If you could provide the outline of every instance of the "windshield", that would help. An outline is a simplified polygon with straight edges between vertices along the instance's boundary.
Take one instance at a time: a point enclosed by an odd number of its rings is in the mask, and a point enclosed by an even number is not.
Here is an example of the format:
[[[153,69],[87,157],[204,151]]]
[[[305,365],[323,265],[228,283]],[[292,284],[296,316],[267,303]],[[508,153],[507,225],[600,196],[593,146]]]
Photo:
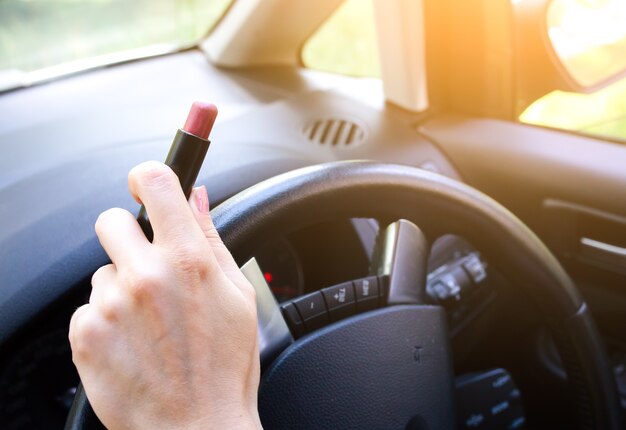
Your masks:
[[[233,0],[0,0],[0,90],[18,87],[103,65],[127,60],[170,52],[193,45],[206,34],[219,19]]]

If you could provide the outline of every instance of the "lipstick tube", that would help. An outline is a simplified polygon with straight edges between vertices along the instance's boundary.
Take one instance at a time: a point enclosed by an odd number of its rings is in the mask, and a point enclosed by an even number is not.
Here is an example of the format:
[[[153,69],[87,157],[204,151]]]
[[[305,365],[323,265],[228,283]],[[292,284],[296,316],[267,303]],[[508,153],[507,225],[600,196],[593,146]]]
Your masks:
[[[192,189],[204,160],[210,144],[208,137],[216,117],[217,111],[215,106],[196,102],[192,107],[184,127],[178,130],[174,138],[165,162],[172,169],[179,179],[185,198],[189,199]],[[137,220],[148,240],[152,242],[154,234],[145,208],[142,204],[137,217]]]

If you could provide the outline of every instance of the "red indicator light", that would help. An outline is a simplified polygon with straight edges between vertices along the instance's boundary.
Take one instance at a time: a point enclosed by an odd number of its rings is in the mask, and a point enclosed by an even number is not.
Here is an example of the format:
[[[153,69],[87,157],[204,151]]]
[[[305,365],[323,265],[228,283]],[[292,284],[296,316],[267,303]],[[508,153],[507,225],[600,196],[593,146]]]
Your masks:
[[[273,279],[273,275],[269,272],[265,272],[264,275],[265,280],[269,283],[271,283]]]

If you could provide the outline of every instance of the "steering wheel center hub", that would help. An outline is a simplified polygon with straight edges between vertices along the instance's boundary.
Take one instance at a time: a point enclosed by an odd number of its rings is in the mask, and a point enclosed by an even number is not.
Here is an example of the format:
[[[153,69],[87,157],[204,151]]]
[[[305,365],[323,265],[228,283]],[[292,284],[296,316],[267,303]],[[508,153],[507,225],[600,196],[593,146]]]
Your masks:
[[[259,409],[263,424],[272,429],[291,428],[308,429],[331,428],[405,428],[413,422],[429,423],[429,429],[455,429],[452,366],[450,358],[445,312],[441,307],[414,305],[400,305],[361,314],[310,334],[292,345],[281,354],[264,374],[259,393]]]

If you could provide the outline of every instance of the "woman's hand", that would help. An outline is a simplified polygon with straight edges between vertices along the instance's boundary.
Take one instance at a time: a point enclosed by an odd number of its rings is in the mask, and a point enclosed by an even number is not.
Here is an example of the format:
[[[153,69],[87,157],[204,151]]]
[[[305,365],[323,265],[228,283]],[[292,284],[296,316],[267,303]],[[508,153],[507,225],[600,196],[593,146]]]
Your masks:
[[[129,173],[129,187],[136,200],[145,205],[154,231],[153,244],[147,240],[132,214],[122,209],[111,209],[101,214],[96,223],[96,233],[113,263],[100,268],[92,278],[92,292],[89,303],[79,308],[72,317],[69,335],[74,361],[94,411],[108,429],[138,429],[243,428],[260,427],[257,410],[257,393],[260,372],[259,363],[255,293],[219,237],[210,218],[206,188],[194,189],[188,202],[184,198],[178,179],[169,167],[157,162],[147,162],[136,167]]]

